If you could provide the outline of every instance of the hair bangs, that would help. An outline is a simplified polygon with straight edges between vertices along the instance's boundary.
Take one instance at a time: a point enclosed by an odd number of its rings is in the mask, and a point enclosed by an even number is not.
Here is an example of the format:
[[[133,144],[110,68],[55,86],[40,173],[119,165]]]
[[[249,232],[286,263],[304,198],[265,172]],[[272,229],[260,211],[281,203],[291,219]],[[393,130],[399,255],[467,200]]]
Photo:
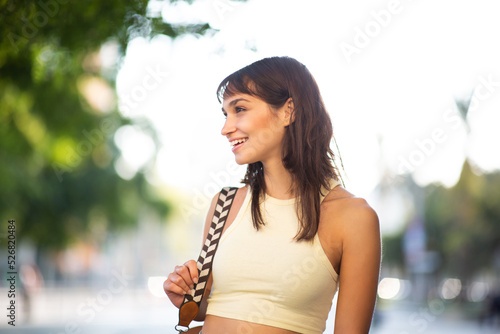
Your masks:
[[[255,85],[252,80],[240,70],[232,74],[227,77],[222,81],[217,89],[217,96],[219,103],[223,102],[224,98],[236,95],[237,94],[246,94],[254,96],[258,94],[253,89]]]

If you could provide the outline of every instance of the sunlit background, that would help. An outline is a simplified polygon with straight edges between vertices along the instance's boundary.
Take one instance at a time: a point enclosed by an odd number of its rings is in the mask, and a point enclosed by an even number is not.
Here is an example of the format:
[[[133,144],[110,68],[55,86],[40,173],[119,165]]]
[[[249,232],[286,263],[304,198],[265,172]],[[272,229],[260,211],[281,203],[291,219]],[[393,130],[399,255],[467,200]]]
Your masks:
[[[495,0],[471,1],[279,1],[247,0],[141,1],[77,4],[54,0],[23,6],[8,2],[3,5],[2,41],[0,45],[1,200],[2,272],[2,331],[14,328],[8,325],[9,285],[8,251],[9,225],[16,225],[16,324],[30,333],[140,333],[173,332],[178,313],[165,296],[161,285],[174,266],[198,255],[204,218],[212,196],[224,185],[238,186],[246,168],[236,165],[226,139],[220,133],[224,120],[215,92],[220,80],[234,71],[266,56],[291,56],[305,64],[316,78],[333,123],[336,143],[332,142],[347,190],[368,200],[379,215],[385,248],[372,333],[494,333],[500,329],[500,153],[500,73],[499,4]],[[333,332],[334,307],[325,332]]]

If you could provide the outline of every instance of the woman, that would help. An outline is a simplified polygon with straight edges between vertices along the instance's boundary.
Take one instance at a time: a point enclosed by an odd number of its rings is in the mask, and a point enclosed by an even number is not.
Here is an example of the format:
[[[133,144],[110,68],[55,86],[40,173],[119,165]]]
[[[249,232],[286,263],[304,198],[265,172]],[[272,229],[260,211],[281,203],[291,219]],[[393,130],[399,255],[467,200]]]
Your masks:
[[[217,93],[226,120],[221,132],[229,141],[237,163],[249,165],[242,183],[246,185],[237,191],[213,264],[213,269],[197,320],[204,320],[203,334],[244,333],[274,334],[295,333],[323,333],[334,294],[339,290],[335,322],[335,334],[368,333],[374,308],[379,273],[381,248],[378,217],[365,200],[356,197],[340,186],[333,153],[329,147],[332,136],[332,126],[315,81],[306,67],[294,59],[286,57],[273,57],[260,60],[230,75],[220,83]],[[196,261],[192,260],[176,267],[164,284],[164,289],[174,306],[179,307],[185,294],[192,288],[198,277]],[[204,234],[206,238],[217,198],[216,194],[208,212]]]

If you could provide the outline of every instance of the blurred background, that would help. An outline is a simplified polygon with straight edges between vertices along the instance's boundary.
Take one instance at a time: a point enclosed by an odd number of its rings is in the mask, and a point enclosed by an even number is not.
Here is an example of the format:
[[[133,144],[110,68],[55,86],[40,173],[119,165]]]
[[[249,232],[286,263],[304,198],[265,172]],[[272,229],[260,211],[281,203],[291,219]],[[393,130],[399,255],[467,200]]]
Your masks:
[[[265,56],[288,55],[306,64],[317,80],[333,122],[335,136],[342,159],[346,189],[368,200],[379,214],[383,240],[383,263],[372,333],[498,333],[500,329],[500,113],[500,25],[497,0],[430,1],[278,1],[250,0],[132,1],[0,0],[0,257],[1,333],[172,333],[178,315],[162,291],[162,283],[174,266],[199,255],[204,218],[211,198],[222,186],[238,186],[245,167],[236,165],[228,145],[220,133],[224,121],[215,93],[218,83],[230,73]],[[334,307],[325,332],[333,332]]]

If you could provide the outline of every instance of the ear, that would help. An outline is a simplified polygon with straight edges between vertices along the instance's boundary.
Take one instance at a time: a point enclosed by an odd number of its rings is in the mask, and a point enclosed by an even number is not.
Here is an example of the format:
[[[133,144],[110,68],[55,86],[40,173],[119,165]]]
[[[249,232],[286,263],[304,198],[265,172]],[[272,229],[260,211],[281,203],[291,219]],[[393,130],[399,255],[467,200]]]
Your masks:
[[[285,103],[283,107],[284,109],[284,118],[285,126],[288,126],[295,121],[295,116],[294,109],[295,111],[293,99],[290,97]]]

